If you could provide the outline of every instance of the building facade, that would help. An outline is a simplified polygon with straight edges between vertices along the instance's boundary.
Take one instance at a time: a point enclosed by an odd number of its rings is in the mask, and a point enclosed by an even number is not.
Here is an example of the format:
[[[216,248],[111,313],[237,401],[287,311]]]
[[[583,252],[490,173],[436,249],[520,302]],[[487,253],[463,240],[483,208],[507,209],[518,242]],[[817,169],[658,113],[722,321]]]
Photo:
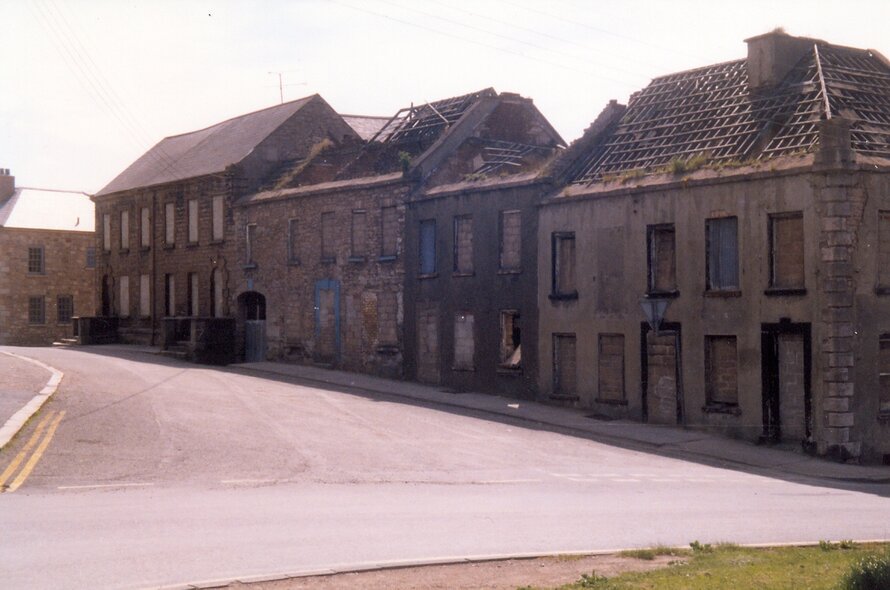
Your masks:
[[[91,313],[94,307],[95,259],[95,245],[93,204],[85,193],[16,187],[14,178],[6,168],[0,171],[0,344],[11,345],[45,346],[72,336],[72,318]]]

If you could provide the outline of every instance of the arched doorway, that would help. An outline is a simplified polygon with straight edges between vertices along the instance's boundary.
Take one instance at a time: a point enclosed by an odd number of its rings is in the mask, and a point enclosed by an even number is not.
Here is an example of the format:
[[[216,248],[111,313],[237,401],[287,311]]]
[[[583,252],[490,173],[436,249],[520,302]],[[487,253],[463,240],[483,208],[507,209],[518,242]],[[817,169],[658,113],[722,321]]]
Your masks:
[[[245,362],[256,362],[265,360],[266,348],[265,322],[266,318],[266,305],[265,296],[255,291],[247,291],[238,296],[238,319],[243,322],[245,343],[244,352]]]

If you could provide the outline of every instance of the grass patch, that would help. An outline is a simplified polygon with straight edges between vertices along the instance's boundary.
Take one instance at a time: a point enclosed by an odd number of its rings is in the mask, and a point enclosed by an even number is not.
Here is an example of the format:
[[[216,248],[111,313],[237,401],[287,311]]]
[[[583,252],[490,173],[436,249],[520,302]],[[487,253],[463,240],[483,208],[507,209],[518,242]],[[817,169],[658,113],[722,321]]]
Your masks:
[[[649,548],[621,551],[618,555],[622,557],[632,558],[651,561],[660,556],[684,556],[689,554],[689,550],[675,548],[668,546],[659,545]]]
[[[730,544],[714,544],[691,543],[691,551],[683,551],[686,561],[648,572],[623,574],[607,579],[593,572],[571,584],[560,586],[558,590],[579,590],[589,588],[600,590],[712,590],[730,588],[737,590],[753,589],[786,590],[805,588],[809,590],[835,590],[839,588],[858,590],[889,587],[884,585],[865,585],[871,583],[884,584],[890,577],[890,545],[861,545],[846,541],[836,543],[824,542],[831,548],[827,549],[822,545],[810,547],[745,548]],[[655,547],[649,550],[639,550],[640,555],[654,554],[671,548]],[[623,552],[621,556],[636,557],[635,552]]]

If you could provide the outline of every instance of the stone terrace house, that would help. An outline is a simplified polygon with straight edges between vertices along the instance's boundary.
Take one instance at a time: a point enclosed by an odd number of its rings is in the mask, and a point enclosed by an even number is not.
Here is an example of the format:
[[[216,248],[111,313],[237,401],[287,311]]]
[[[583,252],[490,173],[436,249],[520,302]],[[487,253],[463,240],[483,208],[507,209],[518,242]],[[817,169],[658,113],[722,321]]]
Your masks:
[[[0,171],[0,345],[47,345],[72,335],[72,317],[91,313],[94,307],[95,262],[94,205],[85,193],[17,187],[7,168]]]
[[[539,313],[540,386],[546,397],[603,414],[714,430],[752,440],[787,441],[835,458],[890,462],[890,95],[890,63],[874,51],[843,47],[777,32],[748,39],[748,58],[660,77],[632,96],[626,107],[611,103],[554,168],[568,186],[543,204],[538,225]],[[662,322],[654,332],[642,309]]]
[[[361,143],[359,135],[319,96],[315,95],[237,117],[201,130],[163,139],[95,195],[99,262],[100,315],[119,317],[119,336],[125,341],[153,343],[195,339],[191,320],[167,323],[167,333],[163,332],[162,318],[215,318],[232,316],[236,310],[230,291],[231,274],[241,270],[234,251],[244,229],[233,222],[232,204],[238,197],[249,194],[310,155],[321,144]]]
[[[415,374],[404,366],[407,344],[405,314],[411,303],[404,298],[407,254],[405,244],[406,203],[423,188],[459,181],[479,170],[499,141],[511,146],[522,139],[539,141],[549,146],[560,140],[527,99],[489,89],[474,93],[403,109],[390,118],[363,121],[377,126],[377,131],[362,149],[326,147],[310,162],[285,175],[290,188],[274,188],[241,199],[236,210],[236,222],[245,232],[238,256],[244,274],[234,284],[240,301],[256,300],[266,309],[264,325],[246,327],[245,356],[317,362],[352,370],[398,377]],[[533,138],[530,120],[543,127]],[[358,129],[363,127],[346,117]]]

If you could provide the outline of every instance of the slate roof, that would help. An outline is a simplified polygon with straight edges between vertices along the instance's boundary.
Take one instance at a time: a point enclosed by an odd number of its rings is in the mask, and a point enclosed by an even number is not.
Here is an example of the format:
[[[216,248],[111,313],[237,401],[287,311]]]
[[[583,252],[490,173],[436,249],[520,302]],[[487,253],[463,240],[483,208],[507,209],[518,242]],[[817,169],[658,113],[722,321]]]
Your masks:
[[[775,87],[757,92],[749,90],[746,60],[727,62],[656,78],[645,88],[632,95],[617,127],[589,151],[572,179],[576,183],[591,183],[609,175],[631,170],[651,171],[667,166],[675,159],[686,159],[701,154],[710,162],[762,159],[813,150],[818,142],[817,124],[821,119],[840,116],[851,121],[852,148],[862,154],[890,158],[890,68],[883,58],[867,50],[841,47],[814,40],[814,45]]]
[[[374,137],[387,123],[391,118],[383,116],[373,116],[351,115],[342,114],[340,115],[349,126],[365,141],[367,141]]]
[[[204,129],[163,139],[96,194],[104,195],[139,187],[151,186],[225,171],[228,166],[239,162],[276,129],[303,107],[319,95],[315,95],[232,118]]]
[[[77,192],[18,187],[10,198],[0,203],[0,227],[7,228],[53,230],[87,232],[94,232],[94,204],[85,193]]]

